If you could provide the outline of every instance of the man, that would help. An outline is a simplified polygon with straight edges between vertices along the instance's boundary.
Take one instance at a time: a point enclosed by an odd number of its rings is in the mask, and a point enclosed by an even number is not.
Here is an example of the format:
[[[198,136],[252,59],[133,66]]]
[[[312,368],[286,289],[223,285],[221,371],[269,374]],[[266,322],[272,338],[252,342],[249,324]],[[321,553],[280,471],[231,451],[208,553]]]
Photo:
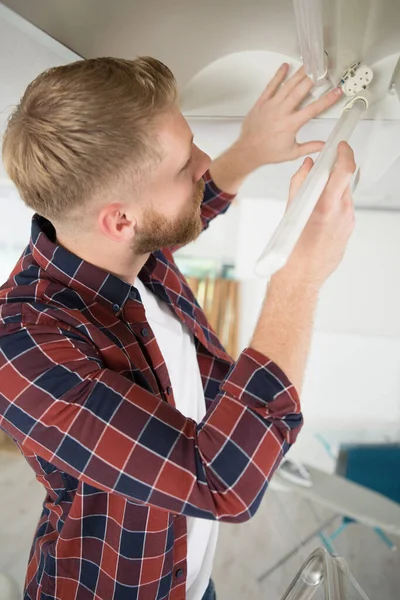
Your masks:
[[[288,160],[322,149],[321,141],[298,146],[295,135],[303,125],[338,100],[335,91],[298,112],[297,108],[313,87],[302,69],[286,81],[288,65],[280,69],[244,122],[240,139],[214,163],[194,144],[191,132],[177,105],[175,80],[169,69],[154,59],[121,60],[101,57],[53,69],[39,76],[29,87],[9,122],[3,144],[3,162],[26,204],[34,209],[31,242],[0,292],[0,426],[14,438],[47,493],[30,555],[24,599],[59,600],[192,599],[215,598],[210,578],[219,522],[243,523],[256,512],[272,474],[298,434],[302,422],[299,401],[317,298],[322,284],[340,262],[353,226],[354,214],[348,185],[355,168],[352,151],[346,144],[339,148],[337,166],[287,266],[273,277],[252,341],[235,364],[224,351],[174,262],[171,250],[196,238],[214,217],[226,210],[245,176],[263,164]],[[292,181],[291,198],[313,165],[309,158]]]

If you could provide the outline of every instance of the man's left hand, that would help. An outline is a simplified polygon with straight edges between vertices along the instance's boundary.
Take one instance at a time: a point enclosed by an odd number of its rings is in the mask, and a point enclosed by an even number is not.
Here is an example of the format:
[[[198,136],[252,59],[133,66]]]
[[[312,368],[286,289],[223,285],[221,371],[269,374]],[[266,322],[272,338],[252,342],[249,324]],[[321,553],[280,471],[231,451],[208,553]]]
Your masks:
[[[339,87],[299,110],[299,106],[310,93],[314,85],[305,72],[304,67],[300,68],[293,76],[286,80],[289,68],[289,64],[284,63],[272,79],[259,99],[244,120],[240,137],[236,143],[249,163],[248,168],[250,172],[259,167],[267,164],[284,162],[294,160],[306,155],[321,151],[325,143],[321,141],[311,141],[300,145],[297,141],[297,135],[300,129],[312,119],[318,116],[338,101],[342,94]]]

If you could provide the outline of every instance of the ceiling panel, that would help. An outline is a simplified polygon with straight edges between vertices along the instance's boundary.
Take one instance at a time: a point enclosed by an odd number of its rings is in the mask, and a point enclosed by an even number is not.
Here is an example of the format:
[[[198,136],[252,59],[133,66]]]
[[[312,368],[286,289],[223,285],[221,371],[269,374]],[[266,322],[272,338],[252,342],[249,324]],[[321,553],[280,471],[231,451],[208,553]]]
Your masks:
[[[116,0],[112,3],[106,0],[3,0],[5,4],[82,57],[110,55],[132,58],[138,55],[149,54],[162,60],[172,68],[182,88],[186,89],[187,116],[242,117],[283,57],[291,57],[293,65],[299,64],[299,52],[292,0],[202,0],[202,4],[195,0]],[[382,89],[386,90],[396,58],[400,51],[400,0],[326,0],[326,37],[332,58],[340,63],[355,57],[358,48],[373,61],[394,55],[382,62],[390,67],[379,68],[378,79]],[[376,180],[359,191],[358,202],[400,207],[400,196],[395,175],[400,168],[399,149],[399,136],[386,144],[378,144],[371,135],[359,145],[362,150],[371,148],[372,153],[384,151],[388,157],[388,167],[383,186]],[[247,187],[247,194],[286,197],[287,178],[297,164],[291,164],[264,168],[250,178]],[[372,117],[380,119],[399,119],[400,104],[396,97],[387,95],[384,109]],[[212,125],[212,131],[202,123],[197,129],[210,132],[210,144],[216,149],[220,123]],[[312,124],[303,134],[306,139],[320,139]],[[331,131],[332,121],[324,118],[327,134]],[[362,139],[365,129],[359,129],[358,134]],[[223,141],[226,148],[230,136]],[[338,113],[328,115],[337,119]]]
[[[85,58],[104,55],[111,55],[132,58],[138,55],[149,54],[162,60],[174,70],[182,87],[204,67],[227,54],[249,50],[268,50],[299,58],[299,52],[292,0],[201,0],[145,0],[83,0],[3,0],[5,4]],[[334,62],[339,61],[339,69],[343,68],[342,62],[352,60],[361,52],[373,62],[400,50],[400,0],[325,0],[325,25],[327,46]]]

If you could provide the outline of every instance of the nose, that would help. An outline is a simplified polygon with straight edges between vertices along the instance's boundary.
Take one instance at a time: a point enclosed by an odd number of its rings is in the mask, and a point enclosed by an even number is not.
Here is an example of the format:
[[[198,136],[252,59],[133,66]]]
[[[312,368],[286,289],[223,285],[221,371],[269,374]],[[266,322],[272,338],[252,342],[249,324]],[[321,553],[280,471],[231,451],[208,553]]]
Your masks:
[[[194,144],[194,151],[196,155],[195,157],[196,165],[194,173],[194,177],[196,182],[200,180],[209,168],[211,164],[211,159],[209,155],[204,152]]]

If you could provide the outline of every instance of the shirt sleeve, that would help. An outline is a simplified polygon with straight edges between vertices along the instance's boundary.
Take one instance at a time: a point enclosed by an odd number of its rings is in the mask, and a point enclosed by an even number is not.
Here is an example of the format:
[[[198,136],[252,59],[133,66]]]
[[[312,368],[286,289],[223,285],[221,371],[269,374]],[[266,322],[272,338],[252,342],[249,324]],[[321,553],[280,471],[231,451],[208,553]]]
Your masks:
[[[131,500],[152,505],[178,514],[236,522],[245,521],[254,514],[271,477],[283,455],[294,441],[302,423],[297,393],[280,369],[263,355],[248,349],[243,352],[222,384],[218,396],[199,424],[187,418],[165,401],[119,373],[105,367],[95,346],[78,332],[41,324],[30,325],[10,324],[0,331],[0,426],[12,436],[25,451],[32,452],[81,481],[108,492],[122,495]]]
[[[227,211],[236,195],[229,194],[220,190],[213,180],[209,171],[207,171],[203,177],[205,184],[205,189],[201,212],[203,224],[203,230],[207,229],[211,220]]]

